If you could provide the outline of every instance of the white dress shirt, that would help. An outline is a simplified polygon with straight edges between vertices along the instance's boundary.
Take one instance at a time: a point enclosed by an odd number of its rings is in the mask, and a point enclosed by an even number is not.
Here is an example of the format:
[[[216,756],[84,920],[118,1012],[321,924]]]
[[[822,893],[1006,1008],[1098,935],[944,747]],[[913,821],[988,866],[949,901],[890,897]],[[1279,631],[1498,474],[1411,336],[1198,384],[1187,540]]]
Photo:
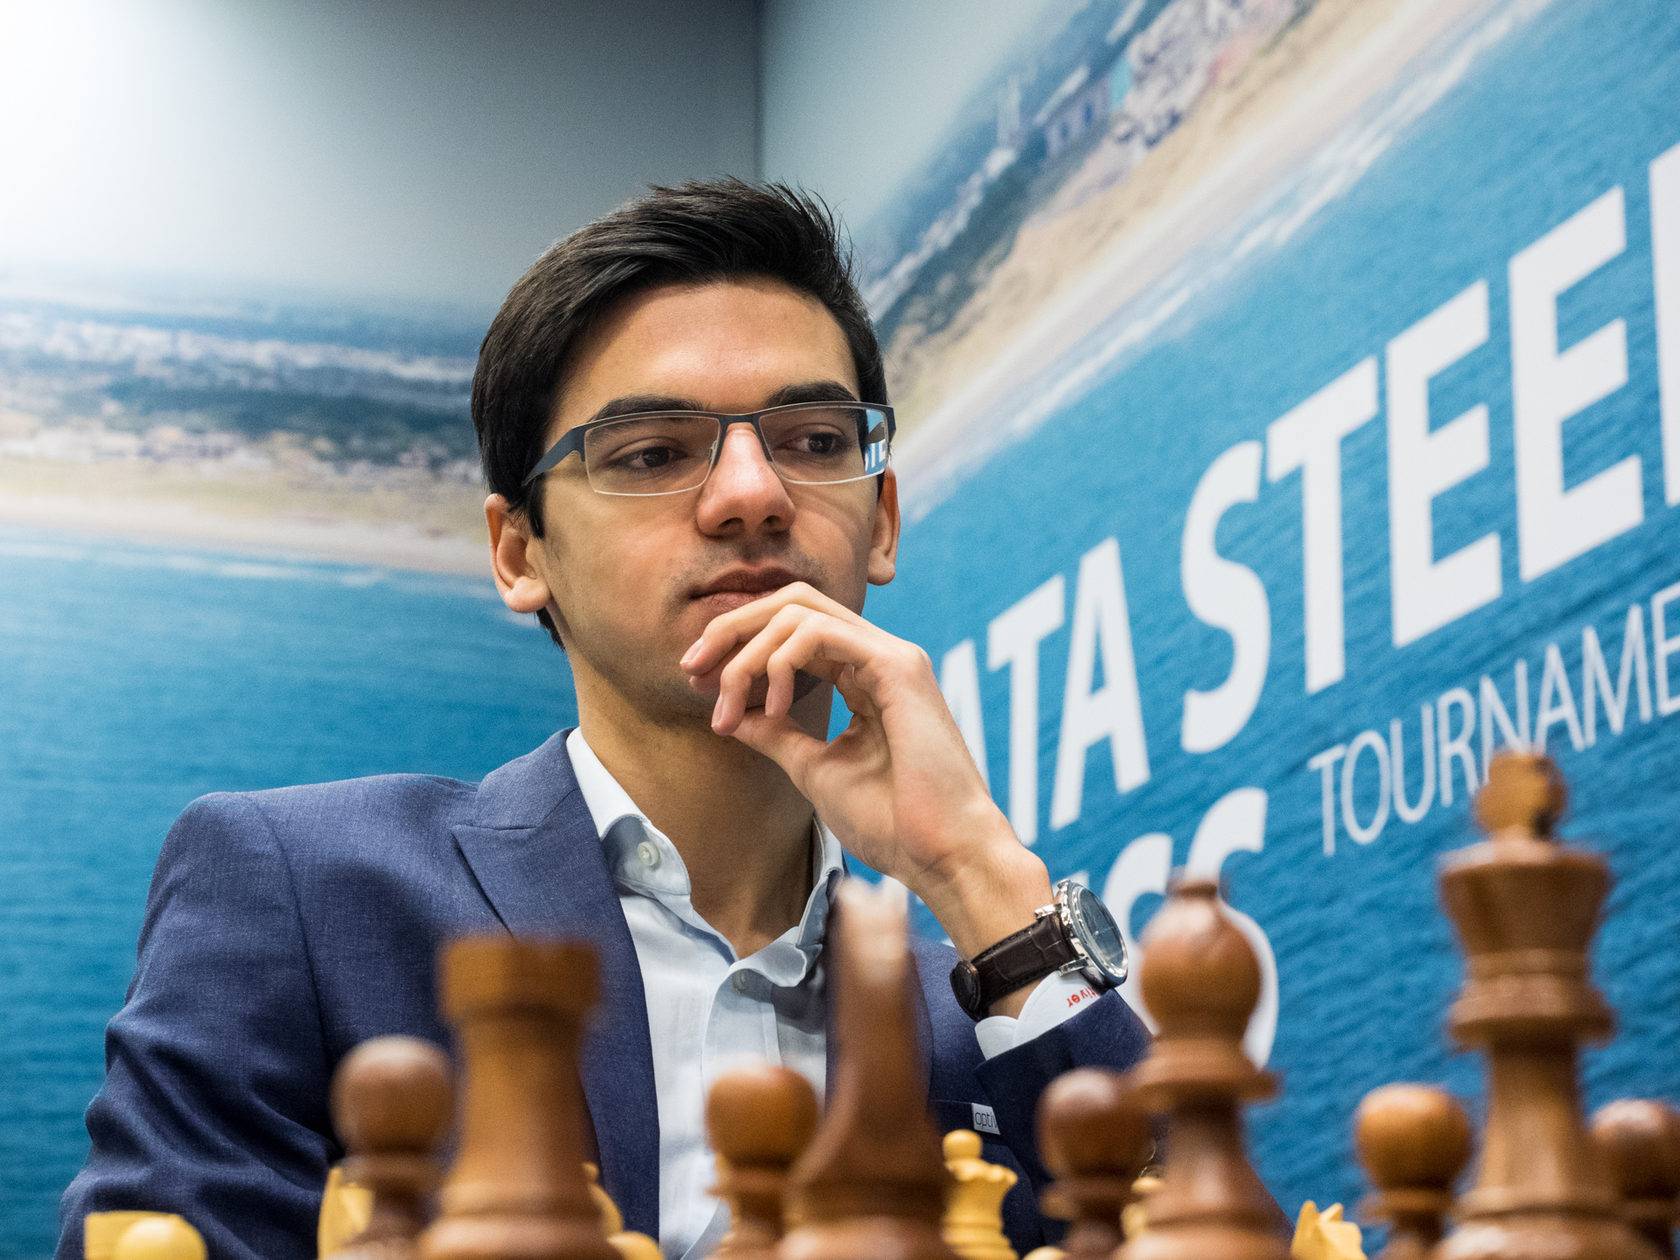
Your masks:
[[[733,946],[693,909],[689,874],[677,849],[647,818],[590,749],[579,729],[567,738],[567,748],[585,803],[594,821],[628,926],[643,978],[658,1106],[660,1247],[670,1260],[708,1256],[729,1227],[727,1207],[710,1195],[717,1169],[704,1132],[704,1097],[718,1075],[746,1056],[798,1070],[822,1098],[826,1076],[826,999],[821,947],[834,888],[843,873],[841,848],[833,833],[819,823],[813,837],[816,877],[799,924],[746,958],[737,958]],[[975,1025],[980,1048],[988,1059],[1030,1039],[1072,1015],[1087,987],[1082,977],[1053,975],[1040,982],[1018,1018],[988,1017]]]

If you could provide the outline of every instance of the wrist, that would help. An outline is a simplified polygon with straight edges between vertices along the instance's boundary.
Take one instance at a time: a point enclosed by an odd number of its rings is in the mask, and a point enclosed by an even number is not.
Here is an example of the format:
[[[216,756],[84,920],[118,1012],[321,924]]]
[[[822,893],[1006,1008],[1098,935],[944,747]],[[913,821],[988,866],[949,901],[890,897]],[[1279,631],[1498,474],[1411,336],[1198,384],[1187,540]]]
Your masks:
[[[1054,898],[1046,866],[1035,854],[1023,847],[1006,825],[988,843],[968,847],[961,862],[915,891],[944,929],[958,953],[966,960],[1034,922],[1036,911]]]

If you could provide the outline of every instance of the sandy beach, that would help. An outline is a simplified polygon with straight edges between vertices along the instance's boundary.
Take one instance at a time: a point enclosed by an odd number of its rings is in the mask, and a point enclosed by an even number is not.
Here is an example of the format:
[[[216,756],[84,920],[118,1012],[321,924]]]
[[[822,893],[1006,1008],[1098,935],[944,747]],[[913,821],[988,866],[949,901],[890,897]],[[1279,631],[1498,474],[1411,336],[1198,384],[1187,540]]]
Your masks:
[[[127,465],[72,465],[41,461],[0,461],[0,527],[173,546],[488,578],[488,542],[481,511],[483,490],[454,484],[406,492],[359,492],[297,487],[260,475],[193,481],[188,473]]]
[[[1142,160],[1124,183],[1077,198],[1067,192],[1102,183],[1083,170],[1070,177],[1059,195],[1024,224],[1010,252],[946,329],[929,337],[906,327],[886,350],[903,435],[897,458],[908,492],[965,428],[986,415],[987,402],[1031,375],[1099,322],[1163,277],[1350,122],[1421,53],[1454,29],[1493,7],[1496,0],[1325,0],[1201,98],[1188,120]],[[1103,161],[1100,149],[1086,165]]]
[[[966,427],[987,420],[987,403],[1036,371],[1183,261],[1333,137],[1425,50],[1499,0],[1321,0],[1304,19],[1288,27],[1209,88],[1186,119],[1117,184],[1102,164],[1114,160],[1100,145],[1023,224],[1009,252],[947,327],[932,335],[913,325],[902,326],[885,352],[900,421],[899,468],[909,504]],[[0,525],[132,541],[476,576],[488,573],[481,487],[416,475],[374,488],[301,480],[277,471],[199,470],[126,461],[84,463],[0,457]]]

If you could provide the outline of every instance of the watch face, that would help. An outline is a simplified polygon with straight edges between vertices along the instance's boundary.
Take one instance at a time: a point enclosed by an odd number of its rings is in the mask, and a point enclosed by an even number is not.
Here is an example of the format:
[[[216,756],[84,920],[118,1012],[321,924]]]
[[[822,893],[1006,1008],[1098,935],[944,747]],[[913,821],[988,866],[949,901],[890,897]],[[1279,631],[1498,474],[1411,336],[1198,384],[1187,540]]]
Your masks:
[[[1124,941],[1116,922],[1100,899],[1084,887],[1074,884],[1069,886],[1068,906],[1074,931],[1091,964],[1112,985],[1119,985],[1127,976],[1128,964]]]

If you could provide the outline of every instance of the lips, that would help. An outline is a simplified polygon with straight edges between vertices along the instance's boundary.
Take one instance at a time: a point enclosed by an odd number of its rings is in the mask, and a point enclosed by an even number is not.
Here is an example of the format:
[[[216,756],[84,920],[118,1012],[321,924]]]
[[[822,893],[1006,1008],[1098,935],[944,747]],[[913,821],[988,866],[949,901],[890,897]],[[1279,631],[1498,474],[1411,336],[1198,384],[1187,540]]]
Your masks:
[[[801,580],[798,575],[779,567],[778,566],[731,569],[710,580],[695,590],[693,598],[702,599],[710,597],[738,595],[755,598]]]

